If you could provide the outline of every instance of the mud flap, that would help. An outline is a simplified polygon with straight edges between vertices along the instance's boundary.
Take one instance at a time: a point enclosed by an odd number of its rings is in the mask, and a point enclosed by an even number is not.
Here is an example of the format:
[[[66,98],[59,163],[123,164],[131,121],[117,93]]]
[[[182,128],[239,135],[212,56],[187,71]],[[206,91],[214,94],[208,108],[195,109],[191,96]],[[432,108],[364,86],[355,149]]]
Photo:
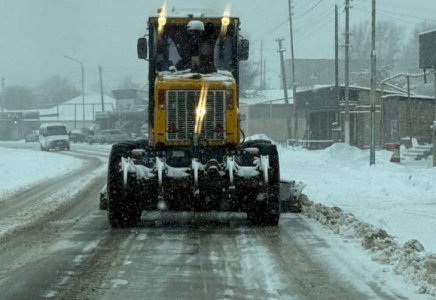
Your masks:
[[[302,204],[301,199],[302,192],[306,185],[302,182],[290,181],[280,180],[280,192],[281,212],[292,212],[297,213],[301,212],[302,208]]]

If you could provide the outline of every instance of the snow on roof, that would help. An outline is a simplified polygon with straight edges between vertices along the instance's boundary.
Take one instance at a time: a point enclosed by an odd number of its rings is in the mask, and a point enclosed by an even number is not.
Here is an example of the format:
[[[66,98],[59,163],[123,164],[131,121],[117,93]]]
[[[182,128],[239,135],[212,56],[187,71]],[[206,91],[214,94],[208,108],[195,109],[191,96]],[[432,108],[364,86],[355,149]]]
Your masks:
[[[385,95],[384,94],[383,99],[390,98],[408,98],[407,94],[397,93],[393,93],[391,94]],[[410,98],[413,99],[430,100],[434,101],[435,99],[435,97],[422,95],[411,95]]]
[[[285,104],[284,95],[284,91],[281,89],[275,89],[273,90],[252,91],[248,91],[246,94],[241,94],[240,101],[241,106],[251,105],[264,104]],[[293,104],[292,90],[288,90],[288,98],[289,104]]]
[[[429,30],[424,32],[419,33],[419,35],[423,35],[431,33],[436,32],[436,29],[431,29],[433,30]]]
[[[40,125],[40,129],[41,128],[56,126],[65,126],[65,124],[59,123],[44,123]]]
[[[166,10],[166,18],[187,18],[192,16],[194,18],[223,18],[224,6],[222,11],[217,10],[209,7],[194,7],[181,6],[177,7],[168,8],[168,6]],[[152,17],[159,18],[159,14]],[[228,16],[231,18],[233,16]]]
[[[82,99],[81,95],[59,105],[59,122],[60,121],[71,121],[75,119],[75,106],[76,108],[76,120],[83,120]],[[85,95],[85,120],[94,120],[94,116],[93,113],[97,112],[101,112],[101,98],[100,94],[95,94],[91,95]],[[57,105],[49,109],[43,109],[39,110],[40,116],[41,121],[53,121],[58,120],[58,117],[56,115],[58,112]],[[115,109],[116,104],[116,100],[112,97],[105,95],[104,97],[105,107],[104,105],[105,111],[111,111]],[[52,116],[43,116],[45,115],[54,115]]]

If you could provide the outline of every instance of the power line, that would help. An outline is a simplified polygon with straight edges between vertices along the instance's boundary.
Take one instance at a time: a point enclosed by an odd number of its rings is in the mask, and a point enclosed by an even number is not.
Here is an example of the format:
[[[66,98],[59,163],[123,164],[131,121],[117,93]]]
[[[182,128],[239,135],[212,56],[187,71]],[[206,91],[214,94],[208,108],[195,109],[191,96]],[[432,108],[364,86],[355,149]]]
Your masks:
[[[404,13],[397,13],[390,11],[381,9],[377,9],[377,13],[393,16],[399,18],[399,16],[401,16],[415,19],[420,20],[422,20],[434,22],[436,20],[434,19],[419,17]],[[371,11],[370,9],[365,7],[359,6],[354,6],[360,10]],[[401,20],[405,21],[402,19],[401,19]]]
[[[314,9],[325,0],[319,0],[315,5],[310,8],[310,9],[298,16],[296,16],[296,18],[300,18],[306,15],[312,11]]]
[[[309,35],[328,24],[329,23],[334,21],[334,19],[332,18],[328,18],[335,12],[329,12],[327,15],[316,24],[312,27],[308,28],[307,29],[303,31],[299,31],[296,35],[297,36],[297,40],[300,40],[305,37]]]

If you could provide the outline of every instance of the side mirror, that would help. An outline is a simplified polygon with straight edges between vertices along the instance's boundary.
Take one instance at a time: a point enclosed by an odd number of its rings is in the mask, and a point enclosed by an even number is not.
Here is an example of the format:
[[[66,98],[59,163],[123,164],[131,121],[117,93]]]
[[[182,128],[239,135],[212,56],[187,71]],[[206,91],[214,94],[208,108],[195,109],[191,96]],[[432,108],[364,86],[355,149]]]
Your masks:
[[[138,58],[146,60],[147,58],[148,49],[147,48],[147,39],[145,38],[139,38],[137,42],[137,48]]]
[[[245,39],[241,39],[239,42],[239,60],[248,60],[249,56],[249,40]]]

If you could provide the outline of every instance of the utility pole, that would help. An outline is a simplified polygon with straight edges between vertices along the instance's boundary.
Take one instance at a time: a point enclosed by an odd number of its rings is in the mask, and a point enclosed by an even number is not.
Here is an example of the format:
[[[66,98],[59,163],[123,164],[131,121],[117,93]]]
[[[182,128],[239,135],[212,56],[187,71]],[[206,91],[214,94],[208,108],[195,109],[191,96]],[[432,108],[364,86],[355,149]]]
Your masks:
[[[371,52],[371,95],[371,137],[370,162],[370,165],[375,165],[375,127],[376,98],[376,0],[372,0],[372,28],[371,41],[372,45]]]
[[[85,84],[84,71],[84,67],[82,63],[81,65],[82,83],[82,103],[83,121],[83,128],[86,128],[86,124],[85,107],[85,90],[84,86]]]
[[[263,89],[266,89],[266,60],[264,60],[263,67]]]
[[[4,102],[5,104],[4,98],[4,94],[5,82],[5,78],[2,78],[1,81],[1,88],[2,86],[1,93],[1,111],[4,112]]]
[[[406,122],[407,122],[406,126],[407,130],[407,136],[409,137],[410,141],[411,142],[412,142],[411,117],[410,107],[411,105],[411,100],[410,81],[410,77],[406,75],[407,89],[407,94],[406,113]]]
[[[74,127],[76,130],[77,126],[77,113],[76,115],[77,111],[77,104],[74,104]]]
[[[297,100],[296,89],[295,68],[294,48],[293,39],[293,31],[292,14],[293,16],[292,9],[292,5],[291,0],[288,0],[289,13],[290,35],[291,57],[292,80],[293,92],[293,109],[294,127],[294,131],[293,136],[296,142],[298,142],[298,127],[297,108]]]
[[[103,87],[102,72],[102,68],[99,64],[98,68],[99,70],[100,88],[101,98],[102,112],[106,111],[105,110],[104,105],[104,98]]]
[[[436,167],[436,65],[434,68],[434,84],[435,92],[434,90],[435,96],[435,120],[433,123],[433,167]]]
[[[286,127],[287,138],[290,139],[291,137],[291,125],[289,104],[288,95],[287,84],[285,68],[284,62],[283,53],[285,50],[282,49],[282,41],[285,39],[281,38],[283,39],[276,39],[276,40],[279,44],[279,49],[278,51],[280,55],[281,69],[282,77],[282,81],[284,93],[286,112],[286,123],[287,129]],[[295,106],[295,101],[294,104]]]
[[[339,24],[338,15],[338,5],[335,5],[335,85],[336,95],[338,103],[339,103],[340,99],[339,86],[339,29],[338,22]]]
[[[263,90],[263,40],[261,41],[260,58],[260,90]]]
[[[349,36],[349,16],[350,4],[350,0],[346,0],[345,10],[346,14],[345,31],[346,29],[345,38],[345,105],[344,128],[344,142],[349,145],[350,143],[350,126],[349,103],[349,49],[350,45]]]
[[[80,64],[81,68],[82,86],[82,102],[83,120],[83,128],[87,127],[86,126],[85,113],[85,93],[84,84],[85,80],[84,76],[84,67],[82,62],[76,59],[66,55],[64,55],[64,57],[71,60],[76,62],[76,63]]]

